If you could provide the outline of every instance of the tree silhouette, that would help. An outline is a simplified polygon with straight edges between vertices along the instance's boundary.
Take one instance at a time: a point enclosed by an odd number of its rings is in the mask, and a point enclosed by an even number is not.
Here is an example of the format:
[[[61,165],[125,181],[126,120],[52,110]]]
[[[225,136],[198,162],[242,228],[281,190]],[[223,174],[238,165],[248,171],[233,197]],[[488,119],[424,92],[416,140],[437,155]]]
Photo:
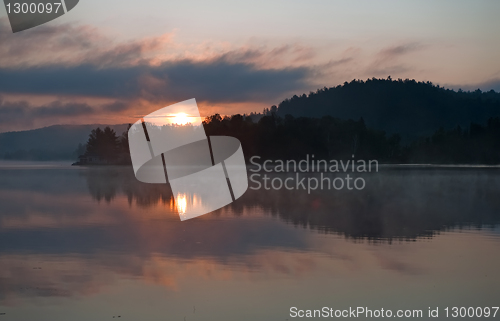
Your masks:
[[[92,130],[87,141],[86,154],[94,154],[107,161],[113,161],[117,159],[119,151],[119,141],[115,131],[110,128],[111,127],[106,127],[103,131],[99,128]]]

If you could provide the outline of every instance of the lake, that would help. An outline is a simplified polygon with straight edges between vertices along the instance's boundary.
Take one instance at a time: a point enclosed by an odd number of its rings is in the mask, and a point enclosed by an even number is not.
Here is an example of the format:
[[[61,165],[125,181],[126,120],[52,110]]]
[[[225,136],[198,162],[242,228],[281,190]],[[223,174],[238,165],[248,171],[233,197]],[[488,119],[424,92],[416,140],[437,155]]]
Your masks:
[[[428,310],[438,309],[439,319],[445,318],[445,308],[462,307],[486,308],[500,306],[500,169],[495,167],[381,166],[378,173],[363,173],[366,186],[363,190],[314,190],[310,194],[299,190],[248,190],[242,197],[223,209],[181,223],[169,185],[144,184],[137,181],[129,167],[72,167],[62,163],[4,163],[0,164],[0,320],[187,320],[292,320],[291,310],[320,310],[327,306],[332,311],[361,307],[374,310],[422,310],[424,315],[420,319],[428,319]],[[359,318],[372,319],[364,314]]]

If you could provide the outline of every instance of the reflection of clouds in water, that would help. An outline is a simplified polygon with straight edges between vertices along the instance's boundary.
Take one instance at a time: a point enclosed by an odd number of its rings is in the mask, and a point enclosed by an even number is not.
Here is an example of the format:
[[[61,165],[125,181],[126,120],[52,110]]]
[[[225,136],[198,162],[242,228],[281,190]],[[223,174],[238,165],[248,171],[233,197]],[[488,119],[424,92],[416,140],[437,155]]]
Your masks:
[[[151,253],[147,253],[147,257],[124,254],[103,254],[96,253],[91,256],[72,255],[67,257],[59,257],[39,255],[2,255],[1,260],[5,263],[0,273],[2,284],[0,291],[1,305],[16,305],[19,298],[42,297],[68,297],[91,296],[112,285],[120,279],[138,279],[147,284],[160,285],[175,291],[179,290],[179,283],[191,278],[218,280],[230,280],[236,277],[251,279],[253,273],[278,275],[282,274],[295,277],[314,271],[317,264],[307,253],[284,252],[268,250],[237,258],[230,258],[225,262],[221,262],[209,257],[202,257],[188,260],[165,257]]]
[[[145,287],[149,285],[161,286],[170,291],[185,291],[187,283],[194,282],[201,288],[207,283],[240,282],[244,284],[258,282],[267,284],[305,280],[315,283],[327,279],[342,280],[355,280],[353,288],[343,289],[343,293],[354,293],[364,290],[367,284],[382,282],[387,285],[403,280],[420,284],[423,279],[435,284],[435,280],[451,286],[461,286],[471,290],[480,289],[482,285],[475,280],[476,276],[490,275],[490,282],[497,282],[496,272],[500,266],[500,259],[481,254],[497,250],[499,245],[498,239],[491,243],[481,232],[464,236],[459,233],[446,233],[431,243],[405,242],[391,245],[387,244],[376,247],[368,243],[354,243],[337,236],[330,236],[326,239],[316,234],[309,234],[308,251],[292,251],[281,248],[261,248],[244,255],[231,256],[221,260],[206,255],[194,256],[188,259],[161,255],[155,251],[143,249],[142,253],[106,252],[98,251],[88,254],[75,254],[62,256],[33,254],[5,254],[0,256],[2,262],[0,296],[2,305],[18,305],[25,299],[39,297],[81,297],[92,296],[110,287],[117,286],[121,280],[136,280]]]

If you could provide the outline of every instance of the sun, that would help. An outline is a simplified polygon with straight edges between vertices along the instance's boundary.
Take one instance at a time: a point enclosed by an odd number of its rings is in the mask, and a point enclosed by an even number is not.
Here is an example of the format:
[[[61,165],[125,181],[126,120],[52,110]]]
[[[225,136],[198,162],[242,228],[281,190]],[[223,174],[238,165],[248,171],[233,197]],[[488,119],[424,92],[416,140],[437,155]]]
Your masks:
[[[178,114],[173,114],[169,117],[172,117],[170,121],[174,124],[181,125],[185,125],[189,123],[190,123],[190,118],[187,114],[183,113],[176,113]]]

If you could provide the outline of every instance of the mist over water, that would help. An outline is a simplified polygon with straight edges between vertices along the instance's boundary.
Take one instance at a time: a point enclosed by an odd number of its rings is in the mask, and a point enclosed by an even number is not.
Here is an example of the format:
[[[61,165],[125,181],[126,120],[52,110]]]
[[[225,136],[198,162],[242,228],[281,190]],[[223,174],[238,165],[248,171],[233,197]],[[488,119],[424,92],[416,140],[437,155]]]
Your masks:
[[[495,306],[500,293],[500,261],[495,254],[500,248],[500,199],[497,195],[500,187],[500,170],[496,168],[419,168],[381,167],[378,173],[358,173],[367,183],[363,190],[315,190],[309,194],[302,190],[248,190],[240,199],[219,210],[192,220],[180,222],[175,199],[168,185],[139,183],[129,167],[76,168],[59,164],[10,164],[0,164],[0,314],[0,320],[66,320],[70,314],[74,320],[103,320],[119,316],[125,320],[222,320],[286,320],[293,305],[303,309],[320,309],[325,306],[342,309],[359,306],[390,309],[417,308],[456,306]],[[267,173],[272,176],[285,178],[293,174]],[[320,174],[309,173],[310,178]]]

